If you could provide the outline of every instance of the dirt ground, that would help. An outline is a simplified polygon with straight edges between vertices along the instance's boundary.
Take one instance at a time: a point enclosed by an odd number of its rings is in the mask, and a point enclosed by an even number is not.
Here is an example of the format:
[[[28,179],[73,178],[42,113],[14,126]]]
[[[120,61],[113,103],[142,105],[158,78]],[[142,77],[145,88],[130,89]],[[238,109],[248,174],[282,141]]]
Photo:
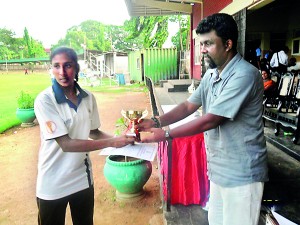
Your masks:
[[[35,190],[37,170],[37,159],[39,146],[40,142],[39,137],[39,127],[37,123],[35,127],[26,128],[16,127],[0,135],[0,188],[1,192],[0,199],[0,225],[32,225],[37,224],[37,208],[35,198]],[[137,202],[133,202],[125,203],[116,201],[115,196],[115,191],[105,179],[103,173],[103,169],[105,162],[105,156],[99,156],[99,151],[91,152],[91,159],[93,164],[93,168],[95,191],[95,202],[94,225],[110,225],[114,224],[119,225],[159,225],[163,224],[158,172],[156,160],[152,162],[153,171],[150,178],[144,187],[146,194],[144,198]],[[108,94],[94,93],[97,99],[101,122],[102,123],[101,130],[114,134],[116,120],[121,117],[120,113],[121,109],[148,109],[149,113],[148,118],[152,115],[149,97],[147,93],[135,92],[134,93],[116,94]],[[72,225],[68,209],[67,212],[66,225]]]

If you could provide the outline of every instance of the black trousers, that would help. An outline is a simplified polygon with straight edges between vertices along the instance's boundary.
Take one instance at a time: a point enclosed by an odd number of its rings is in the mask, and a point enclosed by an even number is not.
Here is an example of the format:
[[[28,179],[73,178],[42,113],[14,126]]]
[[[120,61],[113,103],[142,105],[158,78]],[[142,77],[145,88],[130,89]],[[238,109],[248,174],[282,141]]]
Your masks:
[[[66,208],[69,203],[73,225],[93,225],[94,203],[94,188],[93,186],[89,188],[57,200],[45,200],[37,198],[38,211],[38,225],[65,225]]]

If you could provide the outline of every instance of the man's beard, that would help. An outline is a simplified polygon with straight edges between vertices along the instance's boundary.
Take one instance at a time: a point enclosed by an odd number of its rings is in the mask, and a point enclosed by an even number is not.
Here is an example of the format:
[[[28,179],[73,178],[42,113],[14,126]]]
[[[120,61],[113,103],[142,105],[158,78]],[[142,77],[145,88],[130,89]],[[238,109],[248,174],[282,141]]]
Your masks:
[[[217,66],[213,60],[209,55],[204,55],[204,59],[205,65],[207,69],[212,69],[217,68]]]

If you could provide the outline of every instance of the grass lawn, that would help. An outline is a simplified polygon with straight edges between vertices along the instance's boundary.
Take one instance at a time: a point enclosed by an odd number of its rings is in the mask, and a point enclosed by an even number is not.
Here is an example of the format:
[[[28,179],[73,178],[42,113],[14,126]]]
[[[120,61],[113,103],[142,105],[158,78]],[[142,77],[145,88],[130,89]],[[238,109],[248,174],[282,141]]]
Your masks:
[[[9,72],[8,74],[0,72],[0,133],[2,133],[6,130],[21,123],[16,117],[17,101],[18,96],[22,90],[30,94],[35,97],[43,90],[47,87],[51,85],[51,80],[49,75],[46,71],[43,73],[31,73],[25,76],[23,71],[19,72]],[[80,85],[85,89],[92,91],[97,91],[113,93],[120,93],[130,91],[147,91],[146,86],[138,84],[130,85],[125,85],[119,86],[115,83],[110,81],[108,78],[103,78],[100,86],[100,81],[95,82],[96,86],[90,87],[91,83],[84,80],[79,80]]]
[[[16,115],[17,103],[17,98],[22,90],[30,94],[34,97],[40,92],[51,84],[50,77],[47,72],[43,73],[36,73],[25,75],[23,71],[18,72],[9,72],[8,74],[4,73],[0,73],[0,106],[1,104],[0,111],[0,133],[12,127],[20,124],[21,122],[17,119]]]

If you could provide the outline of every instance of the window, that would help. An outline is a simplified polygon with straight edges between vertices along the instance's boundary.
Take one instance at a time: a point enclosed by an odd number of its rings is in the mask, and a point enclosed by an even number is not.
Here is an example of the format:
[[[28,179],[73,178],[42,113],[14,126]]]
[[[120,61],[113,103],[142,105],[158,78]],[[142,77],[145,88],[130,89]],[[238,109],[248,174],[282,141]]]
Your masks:
[[[195,44],[194,55],[195,55],[194,60],[195,65],[200,65],[201,61],[200,45],[200,41],[196,38],[195,40]]]
[[[140,70],[140,58],[137,58],[136,62],[137,64],[136,68],[139,70]]]
[[[298,39],[293,39],[292,46],[292,55],[300,55],[300,38],[296,38]]]

